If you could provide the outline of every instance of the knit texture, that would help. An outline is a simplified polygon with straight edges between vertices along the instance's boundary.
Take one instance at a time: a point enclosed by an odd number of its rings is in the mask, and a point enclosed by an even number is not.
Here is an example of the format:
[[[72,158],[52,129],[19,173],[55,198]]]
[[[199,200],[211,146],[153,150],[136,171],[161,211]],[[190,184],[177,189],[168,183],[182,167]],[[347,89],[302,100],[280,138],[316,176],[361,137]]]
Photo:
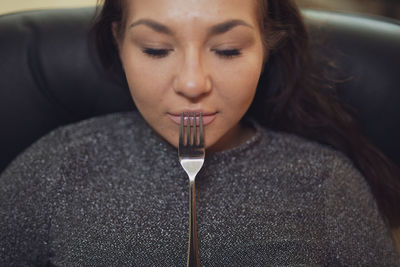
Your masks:
[[[188,240],[188,178],[179,163],[176,149],[167,143],[152,130],[138,113],[132,112],[95,118],[56,130],[43,138],[18,157],[0,177],[0,266],[185,266]],[[373,197],[363,177],[342,154],[329,148],[293,135],[267,130],[253,123],[257,133],[244,144],[229,150],[207,155],[205,163],[196,180],[198,232],[201,266],[400,266],[399,256],[389,232],[382,220]]]

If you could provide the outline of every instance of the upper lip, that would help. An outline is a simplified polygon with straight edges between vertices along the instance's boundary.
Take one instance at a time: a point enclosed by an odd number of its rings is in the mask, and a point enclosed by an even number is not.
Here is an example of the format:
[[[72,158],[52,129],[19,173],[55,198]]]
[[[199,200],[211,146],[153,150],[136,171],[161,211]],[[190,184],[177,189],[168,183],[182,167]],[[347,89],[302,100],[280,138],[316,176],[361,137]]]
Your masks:
[[[180,116],[181,114],[182,113],[197,114],[201,113],[203,117],[204,116],[209,116],[214,115],[218,112],[213,112],[202,110],[191,110],[187,109],[189,110],[184,110],[177,112],[169,112],[170,115],[176,116]]]

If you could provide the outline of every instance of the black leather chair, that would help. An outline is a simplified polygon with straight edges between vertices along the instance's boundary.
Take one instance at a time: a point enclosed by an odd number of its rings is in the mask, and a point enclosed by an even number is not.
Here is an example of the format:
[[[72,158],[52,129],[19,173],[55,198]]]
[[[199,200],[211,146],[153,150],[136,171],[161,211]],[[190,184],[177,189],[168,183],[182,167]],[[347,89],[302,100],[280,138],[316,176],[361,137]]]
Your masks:
[[[15,156],[40,137],[56,127],[102,114],[134,109],[127,87],[121,84],[102,68],[92,42],[88,39],[88,33],[94,12],[94,8],[31,11],[4,15],[0,16],[0,172]],[[400,26],[399,22],[375,18],[319,11],[304,10],[307,24],[314,38],[323,38],[327,44],[324,49],[333,49],[337,55],[338,65],[352,78],[339,86],[340,94],[344,101],[353,106],[357,111],[357,118],[366,136],[400,166]]]

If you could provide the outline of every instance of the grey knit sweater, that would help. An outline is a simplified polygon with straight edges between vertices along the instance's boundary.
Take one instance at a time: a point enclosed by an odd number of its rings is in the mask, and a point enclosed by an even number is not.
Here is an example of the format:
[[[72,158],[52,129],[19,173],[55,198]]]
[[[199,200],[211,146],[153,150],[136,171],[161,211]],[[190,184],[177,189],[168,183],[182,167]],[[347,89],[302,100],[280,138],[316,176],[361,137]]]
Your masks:
[[[188,235],[188,178],[178,162],[177,151],[155,134],[138,113],[125,113],[96,118],[57,130],[43,138],[15,160],[0,178],[0,266],[185,266]],[[266,130],[254,124],[257,133],[245,143],[231,150],[207,155],[205,164],[196,181],[197,189],[198,234],[202,266],[399,266],[399,258],[393,241],[379,214],[374,200],[362,176],[343,155],[319,144],[291,135]]]

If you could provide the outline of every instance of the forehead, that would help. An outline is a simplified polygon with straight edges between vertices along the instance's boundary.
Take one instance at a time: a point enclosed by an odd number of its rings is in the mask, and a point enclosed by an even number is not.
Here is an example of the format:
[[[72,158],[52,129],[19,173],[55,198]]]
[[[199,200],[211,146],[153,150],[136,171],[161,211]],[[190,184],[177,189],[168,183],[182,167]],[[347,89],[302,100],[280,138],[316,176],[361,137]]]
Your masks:
[[[138,19],[147,18],[152,18],[160,21],[181,23],[184,21],[209,21],[210,23],[227,19],[242,19],[257,24],[257,0],[126,0],[124,7],[124,16],[128,23]]]

